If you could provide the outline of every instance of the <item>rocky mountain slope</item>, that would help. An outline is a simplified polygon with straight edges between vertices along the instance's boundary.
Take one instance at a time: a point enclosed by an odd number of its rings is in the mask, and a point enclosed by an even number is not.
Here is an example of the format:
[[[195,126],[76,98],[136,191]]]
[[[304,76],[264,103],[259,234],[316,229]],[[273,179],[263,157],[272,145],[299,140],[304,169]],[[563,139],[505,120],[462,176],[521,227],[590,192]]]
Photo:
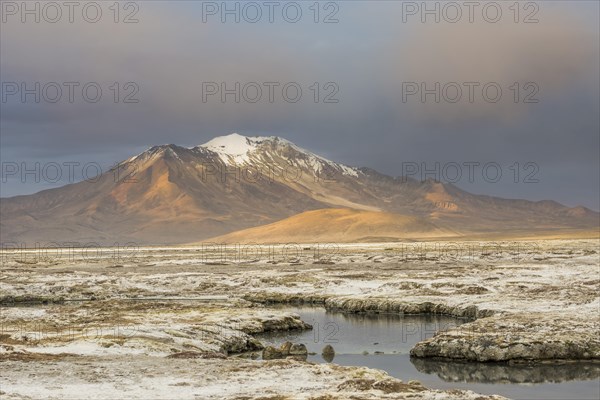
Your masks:
[[[456,236],[495,232],[582,231],[598,230],[599,214],[582,207],[570,208],[552,201],[531,202],[470,194],[452,185],[438,182],[389,177],[371,169],[351,167],[328,160],[277,137],[247,137],[232,133],[192,148],[169,145],[156,146],[123,162],[94,181],[85,181],[31,195],[2,198],[0,205],[1,243],[22,243],[29,247],[39,243],[65,242],[109,244],[133,242],[137,244],[172,244],[196,242],[248,228],[269,224],[311,210],[346,209],[388,213],[377,216],[378,224],[389,230],[400,216],[419,219],[429,229],[406,228],[403,237],[419,238],[424,231],[429,236],[432,231],[451,232]],[[362,222],[365,232],[353,231],[352,238],[370,237],[368,220]],[[292,229],[307,229],[305,225],[287,225]],[[391,218],[391,223],[382,223],[382,218]]]

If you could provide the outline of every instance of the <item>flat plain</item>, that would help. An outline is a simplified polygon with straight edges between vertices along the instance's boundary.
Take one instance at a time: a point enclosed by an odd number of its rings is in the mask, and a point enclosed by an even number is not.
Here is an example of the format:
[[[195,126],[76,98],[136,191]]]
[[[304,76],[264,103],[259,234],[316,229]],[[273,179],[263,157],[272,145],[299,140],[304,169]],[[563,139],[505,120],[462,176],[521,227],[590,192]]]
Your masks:
[[[351,313],[438,314],[468,318],[469,322],[421,341],[410,350],[411,357],[439,359],[444,362],[487,362],[545,364],[596,363],[590,374],[600,378],[600,301],[599,241],[593,238],[577,240],[422,242],[356,244],[206,245],[183,247],[152,247],[129,249],[99,249],[3,250],[0,280],[1,312],[0,355],[2,396],[9,399],[48,398],[80,398],[82,393],[95,398],[187,398],[230,399],[343,398],[479,399],[488,398],[465,390],[432,390],[415,381],[403,382],[377,369],[313,363],[296,359],[256,360],[237,356],[244,353],[259,353],[264,345],[254,335],[269,332],[311,328],[298,315],[277,309],[274,304],[300,303]]]

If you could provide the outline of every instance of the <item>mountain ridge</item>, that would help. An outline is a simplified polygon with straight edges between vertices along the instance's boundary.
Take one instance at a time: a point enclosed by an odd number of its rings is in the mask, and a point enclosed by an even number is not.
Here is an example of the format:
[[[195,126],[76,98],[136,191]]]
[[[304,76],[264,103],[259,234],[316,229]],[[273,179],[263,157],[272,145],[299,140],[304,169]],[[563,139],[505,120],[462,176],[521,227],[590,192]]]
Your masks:
[[[63,241],[89,241],[101,243],[131,241],[142,244],[171,244],[188,243],[229,234],[236,231],[276,222],[312,210],[349,209],[419,218],[438,227],[467,235],[494,231],[572,229],[597,229],[599,214],[581,206],[570,208],[552,201],[535,202],[471,194],[453,185],[429,180],[417,181],[411,178],[391,177],[367,167],[352,167],[326,159],[279,137],[246,137],[236,133],[215,138],[201,145],[188,148],[171,144],[154,146],[126,160],[100,176],[96,182],[84,181],[28,195],[5,198],[0,202],[2,242],[47,242],[59,238]]]

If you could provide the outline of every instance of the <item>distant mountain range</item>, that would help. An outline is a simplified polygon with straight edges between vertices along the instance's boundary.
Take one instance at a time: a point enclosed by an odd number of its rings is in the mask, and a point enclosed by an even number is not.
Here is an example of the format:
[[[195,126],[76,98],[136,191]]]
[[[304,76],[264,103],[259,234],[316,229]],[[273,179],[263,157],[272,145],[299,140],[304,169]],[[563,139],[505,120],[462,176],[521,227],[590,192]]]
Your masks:
[[[504,236],[513,237],[544,235],[567,236],[588,235],[597,236],[600,214],[583,207],[570,208],[553,201],[516,200],[471,194],[451,184],[386,176],[372,169],[351,167],[325,159],[279,137],[248,137],[233,134],[216,138],[203,145],[188,148],[172,145],[156,146],[121,163],[117,170],[107,171],[94,182],[85,181],[29,195],[0,199],[1,241],[23,243],[29,247],[38,243],[65,242],[111,244],[133,242],[139,244],[183,244],[217,239],[234,241],[281,242],[292,240],[311,241],[357,241]]]

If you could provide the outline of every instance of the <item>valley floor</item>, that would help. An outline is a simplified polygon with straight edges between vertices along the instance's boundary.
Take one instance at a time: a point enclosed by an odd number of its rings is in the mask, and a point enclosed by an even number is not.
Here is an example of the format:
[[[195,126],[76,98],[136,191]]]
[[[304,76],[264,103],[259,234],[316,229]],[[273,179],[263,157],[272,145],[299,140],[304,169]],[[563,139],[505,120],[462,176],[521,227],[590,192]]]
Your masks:
[[[538,363],[600,361],[600,258],[598,240],[548,240],[520,242],[447,242],[363,244],[291,244],[276,246],[213,246],[124,249],[99,249],[93,253],[76,249],[50,252],[3,250],[0,275],[1,329],[0,336],[0,394],[7,399],[48,398],[104,398],[285,399],[289,398],[350,399],[480,399],[491,398],[460,390],[441,391],[428,389],[417,382],[401,382],[382,371],[359,367],[342,367],[335,364],[315,364],[291,359],[262,361],[231,357],[236,353],[261,350],[262,344],[253,335],[264,332],[310,328],[297,315],[267,307],[271,303],[308,303],[349,312],[398,313],[437,313],[469,318],[473,321],[439,333],[418,343],[411,351],[412,356],[479,362]]]

